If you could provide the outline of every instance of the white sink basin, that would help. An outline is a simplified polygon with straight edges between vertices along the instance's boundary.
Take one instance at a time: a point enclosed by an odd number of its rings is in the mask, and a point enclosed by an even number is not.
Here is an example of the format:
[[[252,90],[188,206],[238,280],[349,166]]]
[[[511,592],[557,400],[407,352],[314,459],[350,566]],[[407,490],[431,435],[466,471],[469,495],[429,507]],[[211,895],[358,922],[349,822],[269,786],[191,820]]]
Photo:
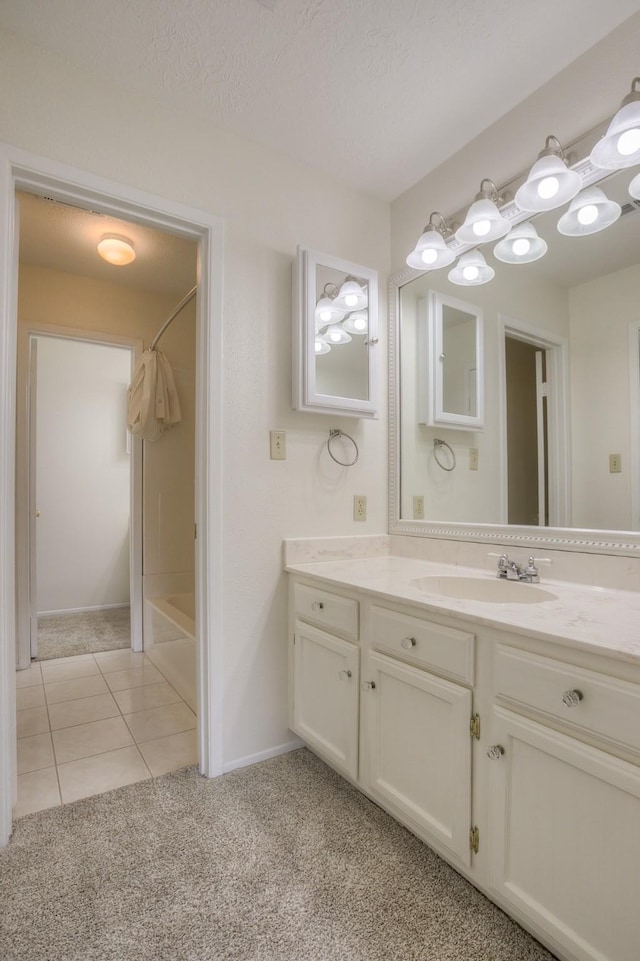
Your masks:
[[[459,576],[427,576],[427,577],[412,579],[411,585],[428,594],[482,602],[512,604],[522,604],[539,603],[557,600],[557,595],[536,585],[496,578],[481,578]]]

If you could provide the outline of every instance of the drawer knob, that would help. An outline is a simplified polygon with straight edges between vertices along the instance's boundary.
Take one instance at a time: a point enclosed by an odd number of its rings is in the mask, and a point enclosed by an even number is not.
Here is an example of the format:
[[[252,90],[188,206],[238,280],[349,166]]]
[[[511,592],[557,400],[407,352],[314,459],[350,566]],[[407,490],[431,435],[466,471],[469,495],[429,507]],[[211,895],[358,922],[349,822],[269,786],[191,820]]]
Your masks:
[[[350,670],[342,670],[338,673],[338,677],[342,680],[346,680],[352,677],[352,671]]]
[[[364,682],[362,686],[363,690],[373,690],[377,687],[374,681],[366,681],[368,682]]]
[[[487,751],[487,755],[490,759],[495,760],[501,759],[505,752],[504,748],[498,744],[496,745],[492,745]]]
[[[566,707],[571,708],[577,706],[583,699],[583,694],[578,690],[567,690],[562,695],[562,701]]]
[[[311,605],[311,609],[314,611],[320,611],[324,609],[324,603],[321,601],[314,601]]]
[[[410,650],[415,647],[417,643],[415,637],[404,637],[400,643],[402,648],[406,650]]]

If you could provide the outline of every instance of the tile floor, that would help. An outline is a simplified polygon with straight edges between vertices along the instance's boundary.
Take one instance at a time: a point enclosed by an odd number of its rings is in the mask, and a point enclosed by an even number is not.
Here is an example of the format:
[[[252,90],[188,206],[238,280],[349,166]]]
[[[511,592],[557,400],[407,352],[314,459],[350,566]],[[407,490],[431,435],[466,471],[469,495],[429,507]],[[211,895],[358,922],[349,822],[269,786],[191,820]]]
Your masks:
[[[36,662],[28,669],[16,673],[18,757],[18,800],[13,814],[17,817],[100,793],[196,763],[197,757],[196,716],[164,677],[144,655],[126,649]]]

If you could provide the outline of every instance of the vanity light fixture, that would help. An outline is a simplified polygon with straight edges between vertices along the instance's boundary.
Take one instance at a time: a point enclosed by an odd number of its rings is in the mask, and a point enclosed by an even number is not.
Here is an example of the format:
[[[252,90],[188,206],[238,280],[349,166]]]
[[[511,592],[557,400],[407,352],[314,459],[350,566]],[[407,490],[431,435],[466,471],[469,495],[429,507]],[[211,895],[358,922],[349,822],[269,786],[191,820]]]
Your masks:
[[[556,137],[552,135],[546,138],[545,146],[529,172],[527,179],[518,189],[515,196],[515,202],[523,211],[536,212],[551,210],[571,200],[579,191],[582,183],[580,175],[575,171],[568,168],[562,146]]]
[[[360,284],[356,278],[349,276],[342,284],[335,299],[335,304],[343,311],[343,315],[347,312],[367,307],[368,300],[366,284]]]
[[[640,174],[637,174],[632,180],[629,186],[628,190],[631,197],[636,200],[640,200]]]
[[[327,328],[323,335],[325,342],[329,345],[334,345],[349,343],[352,339],[349,333],[340,324],[336,324]]]
[[[351,334],[362,335],[366,335],[368,328],[368,313],[364,310],[359,311],[355,311],[349,314],[342,323],[342,328]]]
[[[315,308],[315,324],[317,330],[330,324],[335,323],[343,319],[345,312],[337,303],[338,290],[335,284],[329,283],[324,286],[323,294],[318,301]]]
[[[448,278],[452,283],[462,286],[475,286],[485,284],[492,280],[495,275],[494,269],[487,264],[482,254],[477,250],[472,250],[462,255],[455,266],[448,274]]]
[[[455,255],[446,244],[445,237],[453,233],[443,215],[436,211],[430,215],[428,224],[424,228],[423,232],[418,240],[414,249],[406,259],[407,265],[419,270],[426,271],[448,266],[455,260]],[[439,224],[433,223],[433,217],[439,218]]]
[[[129,265],[136,257],[135,250],[132,242],[124,237],[116,235],[104,235],[97,245],[97,250],[102,259],[112,265],[119,266]]]
[[[581,191],[572,201],[567,212],[559,219],[557,227],[561,234],[569,236],[582,236],[594,233],[606,228],[615,222],[621,215],[621,206],[616,202],[609,199],[599,187],[591,186]]]
[[[528,222],[523,222],[512,229],[508,236],[499,241],[494,248],[493,252],[495,257],[502,262],[510,264],[521,264],[534,262],[546,254],[548,247],[546,241],[539,236],[534,226]]]
[[[594,166],[609,170],[624,168],[640,163],[640,77],[635,77],[632,83],[630,92],[623,100],[620,108],[613,118],[604,137],[591,149],[590,160]]]
[[[486,178],[482,180],[480,189],[467,213],[464,223],[456,232],[456,239],[462,243],[482,243],[498,239],[506,235],[511,228],[510,222],[500,214],[497,204],[500,200],[495,184],[490,179]],[[485,189],[485,184],[490,185],[489,189]]]

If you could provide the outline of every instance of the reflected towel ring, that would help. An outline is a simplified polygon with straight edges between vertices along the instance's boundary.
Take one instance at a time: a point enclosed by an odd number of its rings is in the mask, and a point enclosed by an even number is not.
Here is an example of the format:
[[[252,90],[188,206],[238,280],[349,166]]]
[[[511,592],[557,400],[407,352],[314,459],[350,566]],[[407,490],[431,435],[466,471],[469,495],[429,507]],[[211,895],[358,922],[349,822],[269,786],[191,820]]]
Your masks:
[[[358,461],[359,453],[358,447],[356,441],[349,435],[344,432],[340,429],[329,429],[329,438],[326,443],[327,449],[331,458],[339,465],[345,467],[351,467]],[[349,462],[345,462],[338,459],[331,450],[331,442],[337,437],[345,437],[353,444],[355,451],[355,457]]]
[[[444,470],[449,472],[454,470],[456,466],[456,457],[454,452],[450,445],[446,441],[439,439],[434,439],[433,443],[434,447],[434,457],[439,467]],[[450,453],[452,460],[451,466],[447,466],[441,462],[438,456],[438,451],[441,447],[445,447]]]

